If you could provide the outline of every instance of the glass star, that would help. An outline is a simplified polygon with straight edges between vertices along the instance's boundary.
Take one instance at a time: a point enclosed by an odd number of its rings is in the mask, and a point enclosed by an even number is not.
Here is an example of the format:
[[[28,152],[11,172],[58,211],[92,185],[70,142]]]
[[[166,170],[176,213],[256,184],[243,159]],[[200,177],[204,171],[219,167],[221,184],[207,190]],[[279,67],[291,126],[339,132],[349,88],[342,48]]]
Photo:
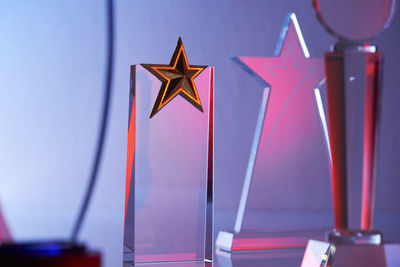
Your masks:
[[[235,231],[240,233],[245,211],[247,206],[253,209],[268,209],[272,204],[271,199],[280,199],[280,190],[271,190],[266,198],[264,189],[273,184],[291,184],[300,183],[300,180],[293,179],[293,175],[299,175],[306,168],[310,168],[315,153],[302,154],[301,159],[294,160],[299,150],[318,146],[320,139],[315,127],[319,107],[316,105],[318,85],[324,78],[324,62],[322,58],[311,58],[300,30],[295,14],[291,12],[287,17],[275,53],[275,57],[249,57],[237,56],[232,59],[260,82],[264,88],[256,128],[252,145],[239,207],[235,225]],[[288,194],[298,192],[288,187],[284,187]],[[290,168],[281,168],[289,162]],[[326,122],[321,117],[322,127]],[[257,228],[254,224],[249,228]]]
[[[324,77],[324,62],[322,58],[311,58],[302,36],[294,13],[291,13],[285,26],[286,32],[283,38],[280,39],[275,53],[277,57],[241,57],[243,56],[234,57],[233,60],[242,66],[246,71],[255,76],[264,87],[270,88],[266,118],[263,132],[268,133],[268,137],[272,135],[284,112],[295,94],[302,93],[298,91],[307,90],[312,91]]]

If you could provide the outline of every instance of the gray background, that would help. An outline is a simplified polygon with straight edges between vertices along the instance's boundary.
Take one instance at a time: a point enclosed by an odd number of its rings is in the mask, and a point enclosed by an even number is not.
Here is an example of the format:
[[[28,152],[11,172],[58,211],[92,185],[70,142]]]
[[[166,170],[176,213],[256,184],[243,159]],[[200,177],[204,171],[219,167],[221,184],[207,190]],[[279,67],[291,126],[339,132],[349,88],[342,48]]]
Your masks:
[[[50,238],[68,238],[84,192],[96,142],[103,91],[102,87],[105,67],[105,6],[102,1],[0,1],[0,171],[0,203],[15,239]],[[215,200],[217,229],[232,229],[256,119],[261,91],[257,81],[241,69],[229,58],[234,55],[272,56],[286,15],[290,10],[296,13],[306,42],[312,57],[322,57],[334,39],[325,32],[316,19],[310,1],[264,1],[248,0],[192,1],[154,0],[150,1],[120,0],[115,3],[116,53],[111,114],[103,162],[93,201],[80,238],[93,247],[103,250],[105,266],[114,266],[121,260],[122,249],[126,146],[128,114],[129,65],[139,63],[168,63],[175,47],[178,36],[182,37],[190,63],[215,66],[216,70],[215,87]],[[400,143],[398,117],[400,113],[398,102],[400,78],[398,70],[400,39],[400,16],[396,16],[391,28],[376,38],[376,44],[385,54],[385,73],[379,157],[380,161],[377,182],[375,226],[386,234],[388,239],[400,241],[400,197],[397,192],[400,186]],[[306,186],[313,187],[304,176]]]

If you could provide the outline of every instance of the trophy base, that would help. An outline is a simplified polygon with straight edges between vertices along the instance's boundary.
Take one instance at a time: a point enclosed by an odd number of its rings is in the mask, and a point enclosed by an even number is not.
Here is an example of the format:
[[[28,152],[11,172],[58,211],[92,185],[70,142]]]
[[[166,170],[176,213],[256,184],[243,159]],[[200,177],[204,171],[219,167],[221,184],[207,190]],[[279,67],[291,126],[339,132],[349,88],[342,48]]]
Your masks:
[[[377,245],[365,243],[361,244],[339,243],[333,243],[310,240],[308,243],[302,262],[301,267],[324,267],[328,266],[333,267],[358,266],[369,267],[391,267],[400,266],[400,243],[384,243]]]
[[[124,245],[123,250],[123,262],[126,263],[132,263],[133,265],[134,259],[134,253],[133,249],[129,248],[128,246]]]
[[[212,267],[212,260],[205,259],[203,260],[192,260],[188,258],[186,254],[168,254],[146,255],[140,255],[135,257],[134,250],[125,245],[124,244],[123,257],[123,267],[135,266],[156,267],[175,267],[178,263],[180,267]]]
[[[68,242],[60,241],[39,241],[41,242],[18,243],[0,244],[0,266],[51,266],[100,267],[101,264],[100,253],[87,250],[85,246]]]
[[[264,250],[238,251],[234,253],[218,250],[215,252],[216,266],[225,267],[239,267],[237,266],[246,267],[250,266],[253,267],[278,266],[278,267],[295,266],[300,266],[302,258],[304,254],[304,248],[300,248],[295,249],[291,248],[292,249]]]
[[[358,245],[364,244],[375,245],[380,245],[383,239],[383,235],[379,231],[373,230],[360,230],[340,229],[335,229],[328,234],[328,241],[337,245],[339,244]]]
[[[327,229],[320,229],[318,230],[285,231],[276,232],[243,230],[239,233],[234,233],[222,231],[219,232],[216,241],[216,249],[227,252],[258,250],[273,250],[306,248],[308,240],[312,239],[321,240],[325,240]]]

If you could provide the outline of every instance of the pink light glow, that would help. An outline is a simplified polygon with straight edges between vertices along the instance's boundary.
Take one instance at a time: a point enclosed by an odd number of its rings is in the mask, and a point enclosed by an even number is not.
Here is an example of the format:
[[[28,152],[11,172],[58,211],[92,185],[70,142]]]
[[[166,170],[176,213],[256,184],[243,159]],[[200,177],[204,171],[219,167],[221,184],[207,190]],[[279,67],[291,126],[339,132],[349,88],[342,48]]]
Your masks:
[[[280,249],[301,248],[305,248],[308,242],[308,238],[293,237],[276,237],[272,238],[246,238],[236,239],[233,241],[232,248],[233,251],[240,250],[259,250]]]
[[[260,141],[260,150],[264,150],[270,144],[274,134],[278,134],[282,137],[277,140],[279,142],[278,149],[283,146],[288,148],[292,147],[293,143],[298,142],[306,138],[307,131],[301,129],[307,130],[307,127],[310,122],[310,117],[304,116],[309,107],[315,110],[312,89],[309,84],[317,85],[324,77],[323,59],[319,58],[306,58],[292,23],[290,26],[279,57],[266,58],[258,57],[237,57],[241,61],[263,80],[267,82],[271,87],[270,98],[263,130],[263,134]],[[295,113],[290,120],[284,113],[291,112],[292,109]],[[277,127],[283,120],[289,123],[284,127]],[[290,132],[297,124],[296,133]],[[307,94],[307,97],[301,97],[301,94]],[[281,131],[277,128],[284,129]],[[285,116],[285,120],[281,119]]]
[[[379,82],[379,76],[380,66],[379,62],[381,55],[379,54],[375,54],[367,57],[367,61],[366,72],[368,81],[366,83],[367,87],[365,105],[365,113],[364,144],[363,167],[363,178],[362,201],[361,228],[369,230],[372,229],[374,194],[374,184],[375,152],[376,128],[378,116]]]
[[[276,57],[236,57],[238,63],[247,71],[263,82],[264,87],[270,88],[268,103],[257,152],[247,204],[247,209],[273,209],[278,205],[282,207],[309,208],[320,205],[316,203],[306,203],[305,198],[299,197],[293,203],[293,198],[286,195],[300,194],[298,188],[307,185],[302,182],[304,176],[311,176],[321,167],[314,163],[321,161],[322,156],[327,156],[325,148],[326,144],[315,99],[314,88],[325,78],[323,58],[311,58],[306,47],[294,14],[290,14],[290,23],[285,26],[278,47]],[[244,216],[244,227],[249,228],[257,227],[255,223]],[[314,179],[315,185],[319,183],[329,184],[328,173],[326,179]],[[327,198],[327,203],[331,202]],[[327,166],[329,158],[327,157]]]
[[[196,260],[196,254],[194,253],[176,253],[172,254],[163,254],[143,255],[136,255],[135,258],[135,262],[155,262],[166,261],[164,262],[173,261],[181,261]]]
[[[8,228],[5,220],[2,213],[1,208],[0,209],[0,241],[12,241],[11,233],[10,232]]]

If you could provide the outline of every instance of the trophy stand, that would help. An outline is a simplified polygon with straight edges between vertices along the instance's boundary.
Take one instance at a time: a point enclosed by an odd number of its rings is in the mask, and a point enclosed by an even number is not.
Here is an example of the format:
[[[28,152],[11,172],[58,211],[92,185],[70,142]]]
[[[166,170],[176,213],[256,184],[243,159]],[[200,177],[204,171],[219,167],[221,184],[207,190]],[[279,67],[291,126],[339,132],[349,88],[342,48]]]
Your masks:
[[[363,9],[372,11],[374,7],[383,9],[380,1],[370,1],[367,7],[345,2],[337,4],[342,6],[335,9],[328,1],[320,1],[314,0],[314,4],[318,18],[327,31],[337,37],[338,41],[325,56],[326,85],[327,89],[327,106],[330,145],[331,151],[331,174],[335,229],[328,234],[327,238],[330,243],[310,241],[307,247],[302,266],[394,266],[400,263],[400,244],[391,244],[383,242],[383,236],[379,231],[373,230],[374,189],[377,163],[376,154],[378,142],[379,124],[379,109],[381,92],[383,56],[371,42],[373,38],[389,24],[393,15],[394,1],[386,1],[388,10],[375,10],[379,15],[368,18],[380,27],[372,27],[370,22],[361,23],[357,26],[353,26],[356,21],[362,19],[357,13],[362,13]],[[349,13],[341,13],[346,8]],[[347,15],[353,12],[354,16]],[[346,29],[345,24],[349,25]]]

